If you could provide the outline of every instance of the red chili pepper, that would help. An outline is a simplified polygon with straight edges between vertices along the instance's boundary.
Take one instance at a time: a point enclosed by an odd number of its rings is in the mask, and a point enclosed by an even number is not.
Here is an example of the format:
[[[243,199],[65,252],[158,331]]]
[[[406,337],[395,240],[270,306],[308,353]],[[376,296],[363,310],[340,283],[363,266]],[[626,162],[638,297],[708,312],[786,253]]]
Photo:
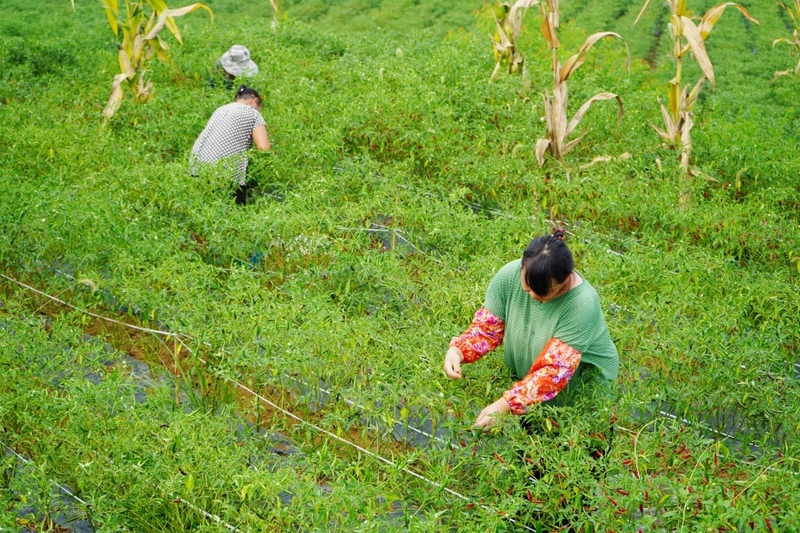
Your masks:
[[[505,462],[503,458],[496,452],[494,452],[494,455],[497,459],[499,461],[504,464],[505,464]]]
[[[618,506],[618,502],[611,498],[612,497],[607,496],[607,498],[615,507]]]
[[[633,459],[627,459],[622,461],[622,464],[626,466],[632,463],[633,461]]]
[[[770,532],[770,533],[774,533],[769,517],[766,517],[765,520],[766,527],[767,527]]]
[[[622,495],[627,496],[630,494],[629,491],[624,490],[619,488],[618,488],[614,490]]]

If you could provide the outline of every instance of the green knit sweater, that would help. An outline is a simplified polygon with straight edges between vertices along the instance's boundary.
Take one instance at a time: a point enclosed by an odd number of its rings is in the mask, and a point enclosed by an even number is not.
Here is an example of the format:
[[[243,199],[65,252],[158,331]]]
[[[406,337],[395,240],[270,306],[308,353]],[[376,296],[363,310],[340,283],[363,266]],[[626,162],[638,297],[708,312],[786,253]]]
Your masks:
[[[619,366],[619,356],[604,319],[597,292],[582,275],[583,282],[560,296],[545,303],[535,301],[521,286],[521,259],[506,264],[492,280],[487,291],[484,307],[505,323],[504,343],[505,366],[519,379],[527,375],[532,365],[549,340],[555,337],[581,353],[581,363],[566,388],[547,403],[558,405],[571,405],[578,395],[583,395],[599,386],[605,393],[617,382]]]

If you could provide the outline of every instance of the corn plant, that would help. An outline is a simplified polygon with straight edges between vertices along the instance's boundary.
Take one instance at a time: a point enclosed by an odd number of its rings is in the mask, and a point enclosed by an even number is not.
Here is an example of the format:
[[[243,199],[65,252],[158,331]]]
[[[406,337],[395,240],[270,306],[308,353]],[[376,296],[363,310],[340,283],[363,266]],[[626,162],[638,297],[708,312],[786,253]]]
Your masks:
[[[517,42],[522,26],[522,20],[528,8],[536,4],[537,0],[518,0],[512,5],[505,1],[499,5],[495,17],[496,32],[492,38],[495,62],[495,66],[490,77],[492,81],[496,80],[503,62],[507,64],[507,74],[519,73],[524,76],[524,54],[519,50]]]
[[[585,62],[588,51],[601,39],[608,37],[622,38],[619,34],[612,32],[600,32],[590,35],[585,41],[577,53],[572,56],[562,66],[557,54],[560,43],[556,33],[559,23],[558,0],[545,0],[538,3],[543,19],[541,30],[552,55],[551,60],[553,76],[552,94],[544,93],[545,118],[547,129],[546,138],[537,140],[535,151],[539,167],[543,166],[545,152],[549,152],[553,158],[563,162],[564,155],[574,148],[586,134],[588,129],[572,140],[567,140],[576,128],[592,105],[599,101],[616,99],[618,103],[618,125],[623,115],[623,106],[621,98],[616,93],[606,92],[598,93],[587,100],[570,120],[568,116],[568,79]]]
[[[124,99],[123,83],[127,84],[128,88],[133,94],[134,100],[140,103],[146,103],[153,96],[153,83],[146,76],[150,61],[155,57],[164,62],[169,60],[168,52],[169,46],[160,35],[161,30],[166,26],[181,44],[183,39],[174,19],[200,9],[208,10],[213,24],[213,13],[209,7],[201,3],[196,3],[175,9],[169,9],[163,0],[142,0],[138,1],[124,0],[125,6],[124,13],[119,8],[119,0],[101,0],[110,28],[118,38],[123,34],[119,49],[119,63],[121,72],[115,75],[110,96],[102,114],[107,119],[115,114]]]
[[[650,123],[659,136],[673,147],[680,149],[680,160],[682,168],[688,173],[690,164],[692,119],[691,115],[699,93],[706,79],[715,87],[715,78],[713,68],[704,44],[714,26],[728,6],[736,7],[749,21],[759,24],[745,8],[733,2],[721,3],[709,9],[702,17],[698,26],[691,18],[691,13],[687,7],[687,0],[666,0],[671,12],[669,26],[672,45],[670,56],[676,60],[676,76],[669,82],[668,93],[668,108],[659,100],[665,128],[662,129]],[[689,84],[682,86],[682,74],[683,60],[690,52],[702,70],[702,76],[689,91]],[[634,26],[649,5],[650,0],[646,0],[635,21]]]
[[[280,21],[285,18],[285,15],[283,7],[284,5],[284,0],[269,0],[272,12],[273,18],[271,24],[271,28],[273,31],[277,31]]]
[[[794,4],[793,8],[779,1],[779,6],[788,13],[795,27],[791,39],[785,38],[778,38],[773,41],[773,49],[777,43],[785,43],[790,47],[791,53],[800,55],[800,0],[794,0]],[[794,69],[789,69],[782,71],[776,71],[772,81],[775,81],[778,77],[790,75],[793,73],[800,76],[800,59]]]

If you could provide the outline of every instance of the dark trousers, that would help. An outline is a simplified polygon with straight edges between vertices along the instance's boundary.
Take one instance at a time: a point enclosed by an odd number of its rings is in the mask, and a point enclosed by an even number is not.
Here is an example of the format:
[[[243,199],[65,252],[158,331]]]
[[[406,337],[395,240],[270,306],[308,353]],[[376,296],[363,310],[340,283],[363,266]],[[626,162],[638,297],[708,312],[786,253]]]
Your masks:
[[[246,205],[247,201],[247,184],[243,185],[239,185],[234,193],[235,201],[236,205]]]

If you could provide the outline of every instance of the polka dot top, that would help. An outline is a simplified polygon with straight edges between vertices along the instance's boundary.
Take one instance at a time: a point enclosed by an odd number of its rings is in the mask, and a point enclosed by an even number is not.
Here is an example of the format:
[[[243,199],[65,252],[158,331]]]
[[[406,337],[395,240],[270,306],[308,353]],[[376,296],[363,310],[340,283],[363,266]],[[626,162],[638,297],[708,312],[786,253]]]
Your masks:
[[[211,164],[219,164],[225,173],[229,172],[235,181],[243,185],[246,181],[246,173],[248,162],[246,153],[253,145],[252,133],[253,129],[261,125],[265,125],[265,121],[258,110],[248,105],[234,102],[218,108],[213,114],[202,132],[194,144],[190,158],[190,169],[193,174],[197,174],[200,163]]]

